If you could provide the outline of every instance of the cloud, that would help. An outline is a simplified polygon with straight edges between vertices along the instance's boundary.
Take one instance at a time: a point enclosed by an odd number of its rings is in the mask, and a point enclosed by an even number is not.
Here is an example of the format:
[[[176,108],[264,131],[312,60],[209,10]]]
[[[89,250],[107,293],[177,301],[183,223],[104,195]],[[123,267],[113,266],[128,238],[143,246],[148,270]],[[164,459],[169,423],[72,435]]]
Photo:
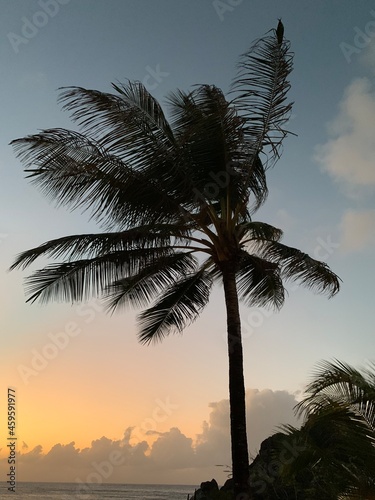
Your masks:
[[[151,449],[150,458],[158,467],[175,469],[176,468],[195,467],[195,453],[192,445],[193,443],[193,439],[187,437],[177,428],[171,428],[169,432],[163,433],[153,445]]]
[[[34,463],[38,462],[39,460],[43,458],[43,450],[41,445],[38,445],[30,451],[26,453],[20,454],[18,455],[20,461],[21,459],[22,463],[27,464],[27,462]]]
[[[197,463],[201,466],[209,464],[230,464],[230,437],[229,420],[230,416],[229,411],[229,401],[226,399],[213,403],[208,404],[211,410],[208,422],[204,420],[202,427],[202,433],[197,435],[196,444],[196,451]],[[246,411],[249,411],[248,406]]]
[[[341,241],[340,246],[343,251],[347,253],[361,251],[367,248],[375,247],[375,210],[365,210],[359,211],[349,210],[345,212],[342,218],[340,226],[341,234]]]
[[[210,403],[210,412],[208,421],[203,422],[201,433],[194,439],[183,434],[178,428],[174,427],[167,432],[152,433],[157,437],[151,446],[145,440],[134,444],[133,427],[126,428],[122,439],[112,440],[104,436],[92,442],[90,447],[82,449],[76,448],[75,443],[54,445],[48,453],[43,453],[42,447],[38,446],[31,450],[23,450],[17,453],[17,464],[20,481],[58,481],[75,482],[82,487],[99,482],[126,483],[157,483],[198,484],[202,481],[215,476],[222,484],[226,478],[226,474],[222,468],[218,469],[217,464],[230,465],[229,401],[224,399],[218,402]],[[258,450],[261,442],[276,431],[278,426],[283,423],[298,424],[293,412],[293,407],[296,403],[295,396],[285,391],[258,390],[254,389],[246,392],[248,430],[250,448],[253,456]],[[7,469],[7,458],[0,460],[0,473],[5,474]]]
[[[358,78],[349,85],[340,104],[339,114],[329,126],[329,134],[333,137],[323,145],[318,146],[316,150],[316,159],[321,163],[323,167],[335,180],[343,185],[350,195],[361,190],[375,187],[375,170],[374,166],[375,148],[374,136],[375,122],[375,96],[368,78]]]
[[[259,449],[261,442],[267,437],[278,431],[280,425],[286,423],[293,425],[299,425],[292,408],[297,404],[295,396],[285,391],[273,391],[269,389],[260,390],[256,389],[246,390],[247,425],[250,456],[255,456]],[[197,437],[196,455],[202,465],[210,460],[230,462],[229,400],[225,399],[219,402],[209,404],[212,409],[208,423],[204,421],[202,433]]]

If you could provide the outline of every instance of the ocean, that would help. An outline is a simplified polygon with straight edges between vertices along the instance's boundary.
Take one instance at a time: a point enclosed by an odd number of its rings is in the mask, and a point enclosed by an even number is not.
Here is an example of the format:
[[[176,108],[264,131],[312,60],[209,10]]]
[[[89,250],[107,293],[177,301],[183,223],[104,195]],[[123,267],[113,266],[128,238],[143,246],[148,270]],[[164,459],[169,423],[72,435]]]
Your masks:
[[[90,491],[78,491],[76,483],[39,483],[17,482],[15,492],[8,491],[6,483],[0,482],[0,500],[26,500],[30,499],[39,500],[112,500],[116,499],[127,500],[187,500],[188,494],[193,495],[196,486],[176,485],[132,485],[110,484],[90,484]]]

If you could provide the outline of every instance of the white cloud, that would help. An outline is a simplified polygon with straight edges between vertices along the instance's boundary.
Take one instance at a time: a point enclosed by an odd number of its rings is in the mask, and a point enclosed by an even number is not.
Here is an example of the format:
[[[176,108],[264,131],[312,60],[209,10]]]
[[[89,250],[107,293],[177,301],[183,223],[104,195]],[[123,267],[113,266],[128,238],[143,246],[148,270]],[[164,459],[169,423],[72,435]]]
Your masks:
[[[281,424],[288,423],[297,426],[298,421],[294,414],[293,408],[297,403],[295,396],[285,391],[274,391],[267,389],[260,391],[255,389],[247,392],[248,420],[250,451],[254,454],[258,452],[262,441],[267,437],[278,431]]]
[[[202,430],[195,442],[175,427],[164,433],[154,433],[157,439],[150,447],[145,441],[132,445],[132,428],[127,428],[122,439],[114,440],[103,437],[92,442],[91,446],[81,450],[75,447],[75,443],[54,445],[48,453],[44,453],[41,446],[16,454],[20,481],[56,481],[77,482],[86,486],[93,482],[132,483],[168,483],[191,484],[215,477],[222,483],[226,480],[225,468],[217,468],[217,464],[230,465],[229,414],[229,403],[227,399],[209,405],[211,409],[208,422],[203,423]],[[257,452],[262,441],[277,431],[277,427],[283,423],[298,424],[293,412],[293,407],[297,402],[293,395],[285,391],[257,390],[247,390],[246,397],[248,429],[250,449],[253,456]],[[7,458],[0,460],[0,472],[4,477],[7,469]]]
[[[341,242],[340,247],[345,252],[351,252],[360,251],[366,248],[370,248],[375,246],[375,210],[365,210],[359,211],[349,210],[345,212],[342,218],[340,226],[341,234]]]
[[[375,95],[367,78],[358,78],[349,85],[341,102],[339,114],[329,126],[329,134],[333,137],[323,145],[317,147],[316,159],[322,164],[324,169],[337,181],[343,184],[350,194],[363,188],[375,187],[375,169],[374,165],[375,151],[374,131],[375,127]]]
[[[299,425],[292,408],[298,403],[294,396],[286,391],[279,391],[251,389],[246,391],[247,425],[250,456],[255,456],[258,451],[263,440],[278,431],[278,427],[282,424],[287,423],[294,425]],[[216,463],[230,463],[229,417],[229,401],[225,399],[217,403],[209,404],[212,409],[208,423],[204,422],[202,434],[198,435],[196,449],[197,460],[204,465],[210,460]]]
[[[171,428],[169,432],[163,433],[152,446],[151,450],[150,457],[157,467],[175,469],[190,467],[195,466],[195,454],[192,445],[193,440],[187,437],[177,428]]]

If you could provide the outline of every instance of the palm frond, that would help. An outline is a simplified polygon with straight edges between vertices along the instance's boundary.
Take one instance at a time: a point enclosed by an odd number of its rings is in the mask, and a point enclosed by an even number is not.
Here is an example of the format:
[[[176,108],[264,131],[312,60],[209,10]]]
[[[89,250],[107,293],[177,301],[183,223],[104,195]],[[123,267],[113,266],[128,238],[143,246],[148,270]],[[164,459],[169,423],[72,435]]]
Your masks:
[[[212,283],[211,275],[204,269],[201,270],[178,281],[166,292],[163,294],[156,304],[144,311],[139,316],[139,322],[140,328],[139,339],[141,343],[149,343],[152,341],[158,341],[170,333],[180,332],[190,323],[194,321],[208,302]]]
[[[79,87],[66,87],[61,89],[59,102],[64,104],[63,109],[71,112],[71,116],[82,128],[83,132],[98,139],[105,147],[119,155],[125,154],[136,145],[142,144],[146,141],[149,146],[153,145],[164,149],[173,144],[174,140],[173,133],[158,101],[152,96],[141,82],[135,82],[127,81],[127,84],[119,83],[111,85],[120,95],[116,95]]]
[[[258,155],[249,158],[247,145],[244,141],[243,129],[243,120],[238,115],[236,108],[228,103],[222,91],[213,85],[198,85],[190,94],[179,91],[171,94],[168,101],[171,108],[172,126],[181,151],[181,160],[184,171],[189,173],[193,186],[193,194],[201,200],[208,203],[212,203],[225,197],[229,198],[232,208],[236,206],[240,200],[247,205],[251,192],[255,197],[254,207],[259,207],[263,202],[267,194],[267,188],[263,165]],[[243,183],[246,178],[248,183]]]
[[[17,155],[25,165],[25,170],[31,179],[47,197],[59,205],[67,205],[73,209],[82,208],[90,210],[96,220],[110,225],[131,225],[145,223],[149,221],[164,222],[181,218],[181,207],[176,198],[175,193],[171,194],[154,180],[147,175],[135,170],[132,166],[111,154],[98,143],[79,133],[61,129],[51,129],[35,135],[11,141]]]
[[[259,251],[260,256],[274,262],[278,263],[281,269],[281,276],[287,280],[295,280],[308,288],[320,293],[326,293],[330,297],[334,296],[340,290],[340,279],[324,262],[318,261],[312,258],[307,254],[297,249],[282,244],[276,241],[269,242],[260,242]]]
[[[171,126],[166,118],[163,110],[158,101],[154,98],[143,84],[140,81],[132,82],[128,80],[126,85],[120,82],[112,85],[129,107],[134,110],[138,110],[138,113],[145,118],[143,118],[144,122],[148,124],[152,123],[154,127],[162,130],[167,139],[172,143],[176,141]]]
[[[190,206],[193,198],[189,178],[186,174],[180,159],[181,148],[176,142],[173,132],[158,101],[149,93],[142,83],[129,81],[125,84],[113,84],[113,88],[117,91],[119,95],[114,95],[76,87],[64,89],[59,101],[65,102],[64,108],[72,112],[72,118],[78,122],[84,132],[97,140],[100,146],[131,166],[134,171],[141,173],[145,181],[153,183],[161,193],[167,193],[180,203],[184,202]]]
[[[188,247],[188,241],[186,241],[189,231],[185,232],[183,227],[179,227],[168,225],[147,225],[129,229],[125,231],[95,234],[81,234],[68,236],[51,240],[37,247],[28,250],[18,255],[9,270],[20,268],[24,269],[29,266],[38,258],[44,256],[72,260],[84,257],[99,257],[115,251],[124,251],[134,249],[142,249],[151,248],[155,250],[159,249],[161,253],[168,249],[172,248],[172,236],[174,243],[183,239]]]
[[[374,420],[375,394],[373,380],[373,371],[367,370],[362,372],[343,362],[336,360],[331,362],[323,361],[316,368],[312,382],[306,387],[306,397],[296,406],[296,410],[299,415],[305,414],[305,422],[301,430],[309,439],[309,452],[319,458],[319,472],[320,480],[329,483],[333,481],[341,487],[338,498],[364,498],[375,493],[375,485],[373,479],[375,475],[375,433]]]
[[[231,102],[239,111],[244,121],[243,131],[246,140],[254,158],[261,152],[267,152],[267,167],[271,166],[279,158],[282,142],[288,132],[284,127],[288,120],[293,103],[287,103],[287,94],[290,88],[288,79],[293,67],[292,63],[293,55],[290,51],[290,42],[283,38],[281,44],[276,30],[272,30],[272,34],[259,39],[247,52],[243,54],[239,64],[239,72],[232,85],[232,93],[237,94]]]
[[[255,213],[263,204],[268,196],[268,189],[265,168],[259,154],[254,156],[248,151],[248,147],[245,145],[238,155],[238,160],[231,162],[231,172],[238,173],[234,177],[234,184],[233,189],[238,191],[239,195],[235,201],[242,200],[235,209],[238,214],[244,214],[247,210],[249,214]],[[253,194],[254,200],[250,196]]]
[[[268,241],[278,241],[282,238],[283,232],[279,229],[269,224],[263,222],[255,221],[249,221],[239,225],[239,236],[242,240],[242,244],[250,243],[254,241],[257,242],[265,240]]]
[[[375,385],[367,372],[362,373],[358,370],[348,364],[335,359],[333,362],[323,361],[317,365],[313,381],[306,387],[306,396],[296,407],[298,414],[310,414],[332,405],[333,403],[342,402],[350,407],[353,412],[361,419],[366,422],[367,428],[375,432]]]
[[[190,93],[178,92],[171,94],[168,101],[171,108],[172,120],[172,125],[181,153],[180,157],[185,171],[191,179],[193,186],[201,195],[202,199],[207,198],[212,201],[220,198],[219,193],[228,186],[228,179],[217,179],[218,175],[223,177],[227,172],[227,163],[231,160],[231,156],[238,148],[241,137],[239,123],[234,110],[230,108],[221,90],[214,86],[206,85],[199,85]],[[215,184],[216,179],[216,193],[207,190],[207,185]]]
[[[237,275],[238,292],[241,300],[250,305],[255,306],[267,306],[271,305],[277,309],[283,305],[285,296],[284,291],[284,287],[282,282],[277,264],[247,253],[242,251],[239,261]]]
[[[292,462],[285,467],[282,472],[285,480],[293,480],[302,481],[303,491],[313,490],[311,497],[317,498],[317,492],[320,488],[323,493],[332,491],[332,498],[346,498],[351,493],[350,498],[362,498],[359,494],[365,486],[368,490],[375,485],[367,480],[374,477],[375,469],[375,449],[373,440],[369,436],[367,424],[345,401],[331,401],[325,407],[316,408],[308,415],[301,429],[296,429],[291,426],[283,426],[284,431],[299,451]]]
[[[172,287],[175,282],[180,280],[185,276],[191,274],[196,270],[197,262],[195,258],[189,253],[176,253],[161,257],[151,264],[140,269],[138,273],[113,283],[109,286],[106,292],[107,303],[109,311],[114,311],[120,307],[131,305],[137,307],[143,307],[147,305],[168,288]]]
[[[34,272],[26,280],[26,294],[30,296],[27,301],[32,302],[38,300],[42,303],[47,303],[53,299],[73,302],[87,300],[92,296],[101,296],[109,285],[125,277],[139,273],[140,269],[163,256],[173,253],[173,248],[146,248],[144,249],[135,249],[113,252],[100,256],[63,263],[54,263]]]

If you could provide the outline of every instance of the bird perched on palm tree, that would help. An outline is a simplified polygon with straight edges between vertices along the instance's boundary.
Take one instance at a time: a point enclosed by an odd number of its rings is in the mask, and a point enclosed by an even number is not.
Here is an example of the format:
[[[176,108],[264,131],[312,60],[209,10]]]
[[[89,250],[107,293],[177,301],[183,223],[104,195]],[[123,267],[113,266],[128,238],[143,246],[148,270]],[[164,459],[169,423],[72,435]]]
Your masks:
[[[282,141],[288,133],[284,126],[288,119],[292,104],[287,101],[292,60],[289,41],[283,39],[281,43],[276,29],[260,39],[242,56],[229,99],[215,85],[197,85],[189,92],[177,91],[168,96],[169,120],[160,105],[140,82],[113,84],[115,94],[75,87],[63,89],[60,99],[80,127],[80,132],[54,128],[12,142],[15,150],[25,165],[28,176],[51,199],[74,209],[86,208],[102,227],[102,233],[67,236],[50,241],[18,255],[13,267],[27,267],[39,257],[46,256],[60,260],[33,273],[26,282],[30,301],[60,299],[75,302],[97,295],[104,297],[110,310],[130,305],[147,308],[139,315],[139,340],[144,343],[160,340],[168,334],[181,331],[200,314],[208,302],[212,286],[216,283],[223,284],[227,314],[232,454],[235,494],[248,495],[249,464],[245,413],[245,394],[239,301],[252,305],[281,307],[284,301],[283,279],[295,279],[302,284],[331,296],[339,290],[339,279],[327,266],[304,253],[281,243],[282,231],[268,224],[254,220],[254,214],[267,198],[266,170],[279,158]]]
[[[278,24],[276,31],[276,34],[279,45],[281,45],[283,40],[284,32],[284,27],[282,22],[281,19],[279,19]]]

